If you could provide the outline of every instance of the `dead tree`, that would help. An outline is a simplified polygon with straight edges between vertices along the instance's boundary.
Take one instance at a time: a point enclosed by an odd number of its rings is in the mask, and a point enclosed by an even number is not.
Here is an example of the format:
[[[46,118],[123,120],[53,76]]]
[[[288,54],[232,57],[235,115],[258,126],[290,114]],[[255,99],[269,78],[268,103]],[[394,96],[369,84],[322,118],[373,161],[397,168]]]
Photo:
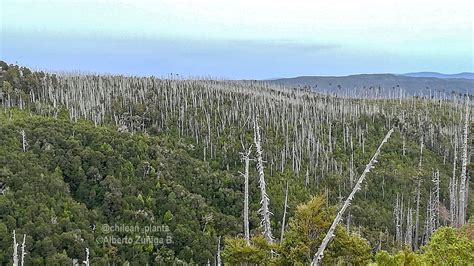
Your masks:
[[[19,245],[16,240],[16,234],[14,229],[13,232],[13,266],[19,266],[18,257],[18,247]]]
[[[220,245],[221,236],[219,236],[218,239],[217,249],[216,260],[216,266],[220,266],[222,264],[221,261],[221,256],[220,252],[221,253],[220,247],[221,243]]]
[[[468,158],[468,145],[469,123],[469,117],[470,109],[469,104],[469,100],[466,96],[465,105],[465,114],[463,136],[462,150],[461,161],[461,172],[459,198],[459,220],[458,218],[459,225],[464,225],[466,221],[465,222],[466,200],[467,188],[466,184],[468,180],[466,173],[467,164]]]
[[[286,216],[287,211],[288,195],[288,190],[289,186],[288,185],[288,180],[287,182],[286,190],[285,194],[284,209],[282,223],[281,231],[280,244],[283,241],[285,228]]]
[[[433,230],[436,230],[439,226],[439,188],[440,182],[439,175],[439,171],[437,168],[437,170],[433,172],[433,188],[432,195],[433,193],[432,206],[432,212],[433,220],[432,222],[433,226]]]
[[[259,211],[262,217],[261,225],[263,228],[263,233],[265,238],[269,243],[273,243],[273,238],[271,230],[271,226],[270,219],[271,213],[269,209],[269,202],[270,200],[267,194],[266,189],[266,184],[265,180],[262,153],[260,130],[257,119],[254,119],[254,141],[256,150],[257,158],[257,168],[259,175],[259,186],[261,190],[261,208]]]
[[[25,265],[24,262],[26,251],[25,253],[26,241],[26,234],[23,234],[23,239],[21,247],[21,264],[22,266]]]
[[[421,135],[420,140],[420,154],[419,163],[418,167],[421,168],[422,164],[423,153],[424,143],[424,139],[423,135]]]
[[[89,257],[89,248],[87,248],[85,249],[86,253],[86,259],[82,262],[86,265],[84,266],[90,266]]]
[[[336,216],[330,228],[322,242],[322,243],[317,252],[314,256],[311,265],[314,266],[318,265],[320,260],[323,258],[323,254],[326,247],[330,241],[335,235],[334,234],[336,228],[342,218],[345,211],[350,205],[354,197],[355,193],[361,189],[361,186],[365,178],[366,174],[370,172],[370,170],[374,168],[374,164],[377,162],[377,158],[380,153],[382,147],[388,140],[393,132],[392,128],[386,135],[377,149],[375,153],[356,183],[352,191],[345,201],[342,207]]]
[[[402,225],[403,221],[402,217],[403,207],[402,209],[403,201],[403,195],[401,202],[400,199],[398,192],[397,195],[394,211],[395,225],[395,229],[396,234],[395,235],[395,239],[398,244],[401,244],[402,242]]]
[[[244,236],[248,246],[250,243],[249,222],[249,166],[250,158],[249,158],[251,151],[251,147],[245,152],[241,152],[241,159],[244,163],[244,172],[240,174],[244,177],[244,215],[243,213],[244,219]]]
[[[415,223],[415,237],[413,242],[414,246],[414,250],[417,250],[418,248],[419,234],[419,224],[420,218],[419,220],[420,200],[421,181],[421,180],[420,176],[418,179],[416,191],[416,204]]]
[[[453,167],[452,176],[450,180],[449,186],[450,200],[450,208],[449,212],[450,216],[450,220],[451,226],[456,226],[457,224],[456,220],[457,220],[457,185],[456,171],[457,153],[457,145],[458,147],[456,135],[454,138],[454,152]]]
[[[26,134],[24,130],[22,129],[20,132],[20,133],[22,140],[22,146],[23,152],[25,152],[28,145],[26,138]]]
[[[412,250],[413,236],[413,222],[412,209],[410,206],[407,213],[406,228],[405,245],[411,248]]]

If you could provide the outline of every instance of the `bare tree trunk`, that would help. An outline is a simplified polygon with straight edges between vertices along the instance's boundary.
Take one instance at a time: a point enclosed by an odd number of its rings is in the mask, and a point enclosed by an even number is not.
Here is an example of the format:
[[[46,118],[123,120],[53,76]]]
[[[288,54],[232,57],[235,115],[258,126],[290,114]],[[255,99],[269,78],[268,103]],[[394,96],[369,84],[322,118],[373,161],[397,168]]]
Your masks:
[[[90,265],[89,258],[89,248],[87,248],[85,249],[86,253],[86,260],[85,260],[82,262],[86,265],[84,266],[88,266]]]
[[[244,173],[240,173],[244,178],[244,236],[248,246],[250,243],[249,222],[249,164],[250,158],[249,158],[251,151],[251,146],[245,153],[241,152],[241,158],[244,162],[245,168]]]
[[[420,140],[420,156],[419,163],[418,167],[421,168],[422,164],[423,151],[424,145],[424,139],[423,135],[421,135]]]
[[[284,209],[282,224],[281,231],[280,244],[283,240],[284,236],[285,225],[286,219],[287,208],[288,198],[288,180],[287,182],[286,190],[285,194]]]
[[[26,138],[26,134],[24,130],[21,130],[20,132],[22,139],[22,146],[23,152],[25,152],[28,144]]]
[[[405,245],[407,245],[412,250],[413,231],[412,212],[412,208],[410,207],[408,208],[407,217],[407,222],[406,220],[407,225],[406,230]]]
[[[415,238],[413,244],[414,242],[414,250],[417,250],[418,248],[419,234],[419,218],[420,200],[421,181],[421,179],[419,176],[416,192],[416,205],[415,230]]]
[[[264,174],[264,168],[263,163],[261,141],[260,130],[257,119],[255,117],[254,126],[254,140],[256,148],[257,158],[257,167],[259,174],[259,184],[261,191],[261,208],[259,212],[262,216],[261,224],[263,227],[264,231],[263,233],[265,238],[269,243],[273,243],[273,235],[272,237],[270,218],[271,213],[269,209],[269,202],[270,200],[267,194],[266,189],[266,184]]]
[[[216,263],[216,266],[220,266],[222,264],[221,261],[221,255],[220,244],[221,236],[218,237],[217,251],[216,258],[217,256],[216,261],[217,259]]]
[[[402,222],[401,215],[402,209],[401,207],[402,203],[400,200],[398,192],[397,195],[396,202],[395,206],[394,213],[396,232],[395,239],[397,243],[397,244],[401,244],[402,238],[401,226],[403,221]]]
[[[326,247],[330,241],[334,236],[334,234],[336,227],[339,223],[345,211],[350,205],[354,197],[355,193],[361,189],[362,182],[364,181],[366,174],[370,172],[370,170],[375,167],[373,166],[377,161],[376,159],[380,153],[382,147],[388,140],[393,132],[392,128],[386,135],[377,149],[375,153],[370,161],[367,165],[364,171],[358,180],[349,196],[347,198],[342,207],[336,216],[330,228],[322,242],[322,243],[317,252],[314,256],[311,265],[314,266],[318,265],[323,256],[324,251]]]
[[[450,180],[449,188],[450,194],[450,220],[451,226],[456,226],[457,224],[456,220],[457,220],[457,185],[456,171],[457,153],[457,138],[455,135],[454,140],[454,150],[453,169],[452,176]]]
[[[21,265],[23,266],[24,264],[24,260],[26,252],[25,253],[26,242],[25,244],[26,240],[26,236],[24,233],[23,238],[23,239],[21,247]]]
[[[469,106],[469,100],[470,99],[466,98],[465,107],[465,117],[463,137],[462,151],[461,160],[461,178],[460,182],[459,201],[460,201],[459,208],[459,226],[464,225],[466,221],[465,222],[466,200],[466,193],[467,195],[466,187],[466,183],[468,180],[466,173],[468,155],[467,153],[468,145],[469,123],[469,115],[470,111]]]
[[[436,230],[439,226],[439,186],[440,182],[439,177],[439,171],[437,168],[436,170],[433,174],[433,181],[434,185],[433,194],[433,209],[432,207],[434,220],[433,223],[433,229]]]
[[[18,247],[19,245],[16,240],[16,234],[14,229],[13,232],[13,266],[19,266],[18,257]]]

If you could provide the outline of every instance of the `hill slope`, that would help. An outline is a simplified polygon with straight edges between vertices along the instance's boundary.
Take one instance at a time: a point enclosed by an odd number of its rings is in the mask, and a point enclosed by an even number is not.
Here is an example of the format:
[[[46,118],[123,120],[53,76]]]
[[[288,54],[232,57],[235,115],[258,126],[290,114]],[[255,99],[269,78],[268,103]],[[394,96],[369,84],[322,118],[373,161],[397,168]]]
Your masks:
[[[398,210],[405,218],[409,209],[414,209],[420,179],[420,208],[418,236],[414,242],[421,245],[431,233],[433,194],[436,185],[432,182],[433,173],[440,172],[438,225],[449,224],[450,188],[455,141],[462,144],[464,106],[458,97],[453,102],[422,98],[362,100],[321,95],[303,90],[291,90],[268,86],[260,83],[206,80],[178,80],[116,76],[70,75],[59,76],[10,65],[2,68],[0,98],[0,188],[4,193],[0,194],[0,264],[11,264],[13,230],[27,236],[28,260],[37,264],[69,264],[73,258],[84,260],[84,247],[90,247],[93,264],[136,262],[140,264],[206,263],[216,256],[218,239],[242,235],[243,186],[241,152],[254,145],[254,122],[260,125],[263,143],[264,171],[270,203],[272,231],[276,237],[281,231],[286,183],[289,188],[289,205],[287,217],[293,218],[298,207],[318,194],[326,206],[338,205],[351,190],[355,180],[362,172],[385,133],[393,127],[395,132],[382,151],[375,169],[371,171],[344,218],[344,224],[352,231],[367,239],[373,249],[381,248],[389,250],[400,245],[394,218],[397,199],[404,199]],[[106,236],[123,237],[143,236],[142,232],[110,232],[107,227],[117,225],[145,227],[167,225],[170,232],[148,232],[158,243],[119,244],[115,243],[97,243]],[[256,167],[253,160],[250,165],[250,232],[252,236],[260,235],[260,192]],[[172,235],[172,243],[159,243],[168,233]],[[473,213],[473,197],[469,197],[468,216]],[[406,219],[402,219],[403,228],[407,228]],[[251,158],[255,158],[255,151],[251,148]],[[459,166],[454,177],[459,179]],[[26,142],[21,141],[23,130]],[[470,163],[468,174],[473,171]]]
[[[474,73],[470,72],[465,72],[454,74],[446,74],[435,72],[416,72],[412,73],[408,73],[402,75],[404,76],[415,77],[429,77],[445,79],[474,79]]]
[[[267,82],[274,84],[279,84],[294,87],[308,87],[316,91],[336,93],[347,93],[362,94],[367,88],[382,88],[384,93],[388,95],[391,90],[395,95],[399,95],[399,87],[403,90],[405,95],[429,95],[441,92],[449,96],[453,92],[463,94],[467,92],[474,95],[474,80],[466,79],[443,79],[431,77],[414,77],[401,75],[385,74],[363,74],[361,75],[355,75],[336,77],[338,76],[306,76],[268,80]],[[392,88],[397,88],[393,92]]]

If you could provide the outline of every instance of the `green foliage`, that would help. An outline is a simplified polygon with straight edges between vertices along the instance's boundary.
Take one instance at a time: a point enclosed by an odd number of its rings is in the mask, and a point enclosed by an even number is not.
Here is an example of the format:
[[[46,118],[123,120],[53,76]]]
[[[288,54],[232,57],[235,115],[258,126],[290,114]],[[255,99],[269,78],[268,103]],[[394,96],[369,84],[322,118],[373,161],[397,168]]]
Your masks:
[[[225,248],[222,253],[222,257],[225,262],[233,265],[238,264],[244,264],[248,263],[253,264],[262,264],[266,265],[271,263],[272,264],[276,264],[276,259],[272,257],[272,250],[275,251],[278,247],[275,245],[271,245],[267,242],[263,236],[259,235],[252,237],[250,245],[247,245],[246,240],[242,238],[238,237],[229,237],[225,238]]]
[[[411,265],[415,266],[418,265],[429,265],[420,254],[404,249],[406,250],[401,250],[397,252],[394,256],[391,255],[387,252],[383,250],[379,252],[375,255],[375,265],[392,266],[405,265],[407,266]]]
[[[242,106],[254,106],[253,101],[245,102],[248,96],[226,92],[221,94],[196,82],[186,83],[152,79],[145,82],[151,86],[146,95],[141,95],[142,79],[129,82],[132,101],[119,93],[110,98],[110,106],[105,105],[107,100],[96,95],[98,106],[85,101],[89,116],[102,107],[106,110],[102,126],[96,127],[82,116],[74,117],[69,108],[80,103],[69,102],[69,107],[47,98],[31,103],[31,94],[37,97],[52,88],[57,97],[61,93],[60,77],[0,62],[0,105],[4,108],[0,114],[0,186],[8,187],[4,195],[0,194],[0,265],[11,264],[11,231],[27,235],[27,263],[37,264],[64,263],[74,258],[84,260],[86,246],[91,249],[92,262],[99,265],[110,263],[164,264],[205,263],[215,257],[218,236],[236,236],[242,232],[242,199],[243,181],[238,172],[243,170],[238,153],[242,150],[240,139],[246,144],[252,143],[252,131],[241,121],[235,121],[229,115],[221,132],[219,123],[224,112],[235,113],[233,101]],[[449,134],[434,134],[435,147],[425,146],[422,167],[418,168],[420,131],[453,129],[452,117],[459,117],[459,111],[433,101],[417,100],[398,101],[387,99],[371,105],[375,100],[343,100],[324,96],[324,101],[315,101],[318,105],[311,107],[335,110],[346,105],[359,110],[366,108],[374,110],[352,120],[350,116],[339,116],[322,110],[321,116],[326,116],[314,128],[318,133],[314,136],[320,145],[318,165],[312,164],[306,156],[301,157],[300,173],[291,170],[296,163],[287,158],[282,171],[278,163],[282,152],[306,153],[292,149],[292,142],[306,136],[295,137],[296,132],[310,133],[285,117],[273,116],[262,129],[264,135],[265,171],[270,204],[273,235],[280,236],[285,187],[289,184],[288,228],[283,243],[270,248],[277,254],[271,262],[268,257],[269,246],[258,237],[260,218],[257,211],[260,207],[257,174],[252,162],[250,173],[250,224],[253,244],[248,248],[240,239],[226,237],[223,255],[227,261],[259,261],[263,263],[308,264],[332,221],[336,208],[332,207],[351,191],[348,166],[351,159],[351,149],[343,144],[349,133],[354,142],[354,176],[360,174],[387,128],[393,126],[403,129],[406,140],[406,156],[401,155],[402,136],[398,130],[385,146],[377,164],[348,210],[351,215],[351,229],[357,227],[361,237],[355,236],[340,225],[324,256],[325,264],[366,264],[371,256],[366,239],[375,247],[379,241],[380,231],[386,231],[382,249],[392,250],[397,248],[390,236],[394,234],[393,205],[397,192],[412,199],[417,178],[422,180],[420,225],[425,221],[426,200],[430,194],[432,169],[440,169],[441,178],[441,208],[446,207],[448,200],[448,180],[451,175]],[[99,227],[114,224],[124,224],[133,226],[168,225],[173,239],[171,244],[118,245],[97,243],[96,238],[108,235]],[[393,256],[381,253],[376,255],[382,262],[399,264],[416,263],[420,255],[401,250]],[[279,92],[273,95],[293,114],[299,112],[300,105],[284,102],[297,94]],[[129,127],[134,126],[133,134],[116,132],[115,115]],[[91,75],[89,85],[111,86],[107,78]],[[193,110],[194,100],[181,91],[192,91],[203,105]],[[27,152],[23,150],[19,130],[25,130],[28,143]],[[214,148],[212,159],[203,142],[210,139]],[[440,238],[448,243],[466,243],[447,235]],[[327,152],[329,127],[332,133],[332,152]],[[364,128],[364,152],[357,128]],[[316,170],[308,175],[309,183],[305,184],[305,170],[312,167]],[[465,233],[472,242],[472,227],[463,227]],[[473,197],[469,197],[468,214],[474,211]],[[205,117],[209,113],[211,123],[208,137]],[[166,238],[166,233],[154,232],[149,236]],[[163,108],[159,104],[164,97],[171,103]],[[427,254],[437,255],[437,249],[427,247]],[[194,129],[177,125],[195,122]],[[456,248],[446,245],[459,253],[470,245]],[[444,165],[442,156],[446,151],[448,161]],[[467,166],[470,174],[474,168],[472,163]],[[441,216],[441,224],[447,223],[446,217]],[[137,237],[130,233],[118,236]],[[325,193],[326,197],[310,198]],[[278,113],[278,109],[270,109],[270,113]],[[317,100],[323,96],[312,95]],[[411,123],[412,128],[402,127]],[[193,134],[199,134],[197,142]]]
[[[375,256],[375,261],[376,265],[387,265],[391,266],[402,265],[471,265],[474,261],[474,239],[472,234],[474,227],[473,218],[470,222],[461,228],[443,227],[438,229],[432,236],[428,244],[416,253],[406,249],[398,251],[395,255],[391,255],[386,251],[383,250],[378,252]]]
[[[12,120],[0,114],[0,180],[8,189],[5,195],[0,194],[0,264],[10,264],[12,251],[11,242],[13,229],[20,235],[27,234],[27,262],[37,264],[59,265],[70,264],[71,259],[85,260],[85,247],[90,247],[92,261],[101,264],[105,262],[123,263],[130,261],[144,264],[156,261],[205,263],[215,255],[218,235],[230,234],[234,235],[239,232],[240,220],[224,213],[241,193],[228,188],[235,182],[232,177],[219,170],[213,170],[205,163],[192,157],[186,148],[175,149],[163,138],[140,135],[121,134],[108,127],[96,128],[86,122],[74,123],[64,120],[57,120],[35,116],[31,117],[23,112],[15,112]],[[105,244],[97,242],[98,237],[112,236],[101,229],[101,225],[116,225],[147,227],[167,225],[170,232],[149,232],[147,236],[166,240],[167,235],[171,236],[171,243],[161,243],[130,245]],[[25,129],[28,145],[27,152],[22,151],[20,129]],[[119,232],[113,235],[117,237],[130,237],[134,239],[141,234]],[[224,175],[229,181],[214,187],[208,184],[217,181]],[[213,192],[221,196],[221,201],[210,200]],[[152,170],[146,176],[143,169],[149,165]],[[197,188],[193,179],[197,178],[203,183]],[[209,200],[192,191],[197,191],[203,195],[208,195]]]
[[[299,205],[294,215],[290,220],[288,232],[285,235],[281,250],[282,256],[283,263],[290,263],[294,262],[304,264],[310,263],[314,255],[319,247],[335,216],[335,207],[326,208],[326,199],[321,196],[312,198],[308,203]],[[344,263],[353,264],[363,264],[370,261],[371,253],[370,247],[366,241],[358,236],[348,233],[343,227],[339,225],[336,230],[335,237],[330,243],[324,254],[323,263],[332,264]]]
[[[431,238],[427,246],[423,247],[424,255],[426,261],[432,264],[436,264],[463,265],[467,263],[474,263],[474,240],[470,239],[461,231],[454,228],[444,227],[446,228],[441,228],[436,231]]]

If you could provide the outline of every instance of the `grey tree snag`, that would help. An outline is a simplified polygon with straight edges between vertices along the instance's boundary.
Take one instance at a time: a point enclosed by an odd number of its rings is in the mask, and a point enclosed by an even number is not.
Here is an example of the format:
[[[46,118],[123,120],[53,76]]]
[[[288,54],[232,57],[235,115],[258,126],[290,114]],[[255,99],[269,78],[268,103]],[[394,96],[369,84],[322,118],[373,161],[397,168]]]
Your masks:
[[[433,224],[433,229],[436,230],[439,226],[439,189],[440,182],[439,175],[439,171],[440,170],[436,169],[433,174],[433,186],[434,184],[433,191],[433,200],[432,204]]]
[[[24,261],[26,252],[25,253],[26,241],[26,234],[23,234],[23,239],[21,247],[21,264],[22,266],[24,265]]]
[[[19,266],[18,257],[18,247],[19,245],[16,240],[16,233],[14,229],[13,232],[13,266]]]
[[[217,250],[216,259],[216,266],[220,266],[222,264],[221,261],[221,253],[220,255],[221,251],[220,249],[221,243],[220,245],[221,237],[220,235],[218,238]]]
[[[259,186],[261,190],[261,209],[259,209],[259,213],[261,214],[262,218],[261,225],[263,228],[263,233],[265,238],[269,243],[273,243],[273,235],[272,237],[270,218],[271,213],[269,209],[269,202],[270,200],[267,194],[266,189],[266,185],[264,173],[264,168],[263,164],[261,140],[260,131],[257,118],[255,118],[254,123],[254,140],[257,156],[257,168],[259,175]]]
[[[87,248],[85,249],[86,253],[86,259],[82,262],[86,265],[84,266],[90,266],[89,257],[89,248]]]
[[[395,238],[397,244],[401,244],[402,240],[402,229],[401,227],[403,222],[402,217],[402,205],[403,199],[401,202],[400,199],[399,193],[397,193],[397,196],[394,211],[394,217],[395,221],[394,222],[396,231]]]
[[[314,256],[311,265],[314,266],[318,265],[323,256],[324,251],[326,247],[330,241],[335,235],[334,234],[336,228],[342,218],[343,214],[350,205],[354,197],[355,193],[361,189],[361,186],[365,178],[366,174],[370,172],[370,170],[374,168],[374,164],[377,162],[377,158],[380,153],[382,146],[387,142],[394,130],[393,131],[393,127],[386,135],[377,149],[375,153],[356,183],[352,191],[345,201],[340,210],[336,216],[330,228],[322,242],[317,252]]]
[[[244,215],[243,213],[244,219],[244,236],[248,246],[250,243],[249,222],[249,164],[250,158],[249,158],[251,151],[251,147],[245,152],[240,153],[241,155],[241,159],[244,163],[244,173],[240,173],[244,178]]]
[[[410,206],[407,213],[406,228],[405,245],[411,248],[412,249],[413,231],[413,224],[412,209]]]
[[[450,200],[450,208],[449,212],[450,216],[450,222],[451,226],[456,226],[457,224],[456,219],[457,221],[457,183],[456,172],[457,152],[457,148],[458,144],[456,136],[454,139],[454,150],[453,167],[452,176],[450,180],[449,186]]]
[[[28,145],[26,138],[26,134],[24,130],[22,129],[20,132],[20,133],[22,140],[22,146],[23,152],[25,152]]]
[[[423,151],[424,145],[424,140],[423,135],[421,135],[420,140],[420,153],[419,166],[418,164],[419,168],[421,168],[422,164]]]
[[[288,197],[288,187],[289,189],[288,180],[287,182],[286,190],[285,194],[284,209],[282,223],[281,231],[280,244],[283,241],[284,237],[285,226],[286,218],[287,209]]]
[[[414,250],[417,250],[418,248],[419,234],[419,218],[420,202],[420,198],[421,182],[421,178],[418,178],[417,186],[416,191],[416,201],[415,228],[415,237],[413,242],[414,248]]]
[[[461,176],[460,181],[459,200],[460,204],[459,205],[459,217],[458,221],[460,226],[465,224],[466,198],[467,191],[466,188],[466,183],[468,180],[466,172],[468,157],[467,151],[468,147],[469,123],[469,115],[470,111],[469,102],[469,98],[466,97],[465,104],[465,114],[463,134],[462,152],[461,159]]]

